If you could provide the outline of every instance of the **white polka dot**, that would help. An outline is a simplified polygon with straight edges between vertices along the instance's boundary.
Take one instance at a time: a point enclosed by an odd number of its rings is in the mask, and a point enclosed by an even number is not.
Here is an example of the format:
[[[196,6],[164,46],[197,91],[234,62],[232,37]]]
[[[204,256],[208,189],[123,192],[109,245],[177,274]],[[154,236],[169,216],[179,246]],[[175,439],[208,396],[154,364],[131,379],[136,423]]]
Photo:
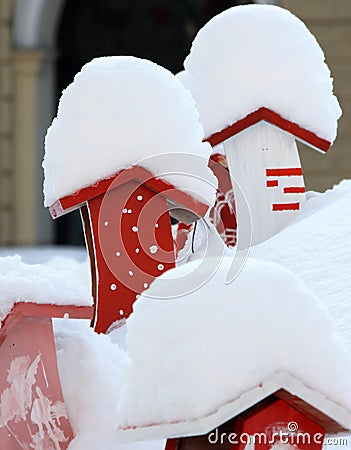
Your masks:
[[[114,291],[115,290],[117,289],[117,285],[115,284],[111,284],[110,287],[110,289]]]
[[[145,289],[148,288],[149,284],[148,283],[144,283],[144,287]]]
[[[107,222],[106,220],[104,223],[104,226],[108,226],[109,224],[108,220]]]
[[[130,276],[133,276],[134,275],[132,271],[130,271],[128,272]]]
[[[120,252],[118,250],[116,253],[117,258],[118,257],[120,256]]]
[[[149,248],[151,249],[149,249],[151,254],[155,254],[158,250],[158,247],[155,245],[154,245]]]
[[[124,208],[122,211],[122,213],[127,213],[128,209],[127,211],[127,208]]]
[[[137,198],[138,201],[142,201],[143,200],[143,196],[142,195],[138,195]]]
[[[132,214],[132,209],[128,209],[127,213],[128,211],[128,214]]]
[[[119,312],[119,313],[122,317],[124,315],[124,311],[122,308]]]
[[[135,250],[135,253],[139,253],[140,251],[139,247],[138,249],[137,247]]]
[[[132,229],[133,232],[137,232],[138,231],[138,227],[137,226],[133,226]]]
[[[159,226],[159,224],[157,222],[155,226],[157,229]]]
[[[163,264],[159,264],[158,267],[159,270],[163,270],[164,269],[164,265]]]

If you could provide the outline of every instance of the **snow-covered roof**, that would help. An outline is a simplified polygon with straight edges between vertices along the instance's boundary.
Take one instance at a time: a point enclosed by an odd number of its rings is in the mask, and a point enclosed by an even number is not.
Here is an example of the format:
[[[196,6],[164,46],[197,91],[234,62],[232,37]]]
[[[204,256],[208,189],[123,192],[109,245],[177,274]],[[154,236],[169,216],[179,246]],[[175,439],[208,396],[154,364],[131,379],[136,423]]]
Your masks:
[[[333,81],[322,50],[314,37],[302,21],[287,10],[273,5],[245,5],[231,8],[214,17],[200,30],[195,38],[189,55],[184,62],[185,71],[179,73],[179,78],[186,88],[190,90],[195,100],[207,138],[226,128],[262,107],[268,108],[288,120],[332,143],[336,137],[337,121],[341,114],[341,110],[337,100],[333,93]]]
[[[33,264],[31,265],[23,263],[20,256],[0,257],[0,327],[2,322],[11,311],[16,303],[27,303],[72,306],[92,306],[92,297],[88,285],[83,285],[76,277],[74,273],[76,268],[73,261],[71,265],[68,259],[65,260],[65,267],[55,268],[48,265]]]
[[[84,66],[76,76],[72,84],[64,90],[59,105],[57,115],[48,130],[45,142],[45,155],[43,163],[45,175],[44,187],[45,205],[50,206],[60,198],[74,193],[133,165],[141,166],[180,189],[188,192],[195,198],[209,205],[214,203],[217,180],[207,166],[212,147],[207,143],[202,142],[204,135],[192,97],[169,71],[149,61],[132,57],[116,56],[96,58]],[[192,165],[185,155],[194,155]]]
[[[293,402],[296,397],[300,400],[299,404],[301,409],[304,409],[303,402],[309,406],[305,408],[314,410],[314,420],[318,420],[318,413],[323,417],[319,418],[326,428],[326,432],[338,432],[351,429],[351,412],[307,386],[290,374],[282,371],[274,374],[253,388],[245,392],[239,397],[225,404],[211,414],[189,422],[165,423],[121,430],[118,434],[121,440],[128,441],[140,441],[158,438],[170,438],[203,435],[218,427],[233,418],[246,411],[271,395],[277,393],[289,401]],[[217,386],[213,385],[214,390]]]
[[[318,409],[328,414],[346,428],[351,428],[351,354],[345,347],[326,308],[312,292],[291,272],[276,264],[249,259],[239,276],[230,285],[223,283],[233,258],[226,256],[217,272],[211,275],[204,286],[192,292],[187,292],[184,274],[192,273],[192,279],[198,279],[200,269],[196,261],[172,270],[160,277],[135,303],[134,312],[127,321],[128,360],[124,366],[124,384],[121,390],[118,411],[118,425],[120,432],[130,439],[153,438],[197,433],[203,425],[207,431],[254,402],[262,400],[262,392],[258,387],[266,382],[268,387],[277,373],[284,372],[300,390],[295,392]],[[160,288],[160,283],[164,293],[170,295],[182,283],[185,294],[178,298],[159,298]],[[270,393],[281,387],[289,390],[289,385],[282,381],[274,385]],[[249,401],[240,403],[248,392],[255,392]],[[341,413],[333,415],[333,409]]]

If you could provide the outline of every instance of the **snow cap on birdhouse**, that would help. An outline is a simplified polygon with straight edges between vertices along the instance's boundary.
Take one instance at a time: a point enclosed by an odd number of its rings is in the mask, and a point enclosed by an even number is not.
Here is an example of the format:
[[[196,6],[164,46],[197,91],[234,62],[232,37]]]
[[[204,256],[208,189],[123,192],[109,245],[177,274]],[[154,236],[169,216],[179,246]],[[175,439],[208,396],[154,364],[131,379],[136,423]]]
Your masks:
[[[187,190],[195,198],[210,206],[215,200],[216,178],[207,166],[211,148],[209,144],[202,142],[204,135],[192,97],[169,71],[147,60],[124,56],[97,58],[86,64],[76,76],[73,82],[64,90],[59,104],[57,116],[49,127],[45,141],[45,154],[43,165],[45,176],[44,187],[45,205],[50,206],[59,199],[96,183],[134,165],[141,165],[155,176],[164,179],[177,188]],[[181,155],[197,155],[196,164],[189,165],[189,160],[183,160]]]
[[[249,259],[239,276],[230,284],[225,284],[224,280],[232,259],[225,256],[219,269],[205,286],[176,299],[153,299],[167,278],[169,292],[176,290],[185,273],[193,273],[195,279],[198,275],[196,261],[172,270],[157,279],[147,292],[147,296],[141,295],[134,306],[134,312],[127,322],[129,359],[124,369],[124,379],[118,409],[118,427],[121,438],[128,440],[149,439],[205,434],[271,395],[281,390],[300,399],[328,419],[323,425],[330,432],[342,429],[351,429],[351,356],[343,345],[332,321],[321,301],[291,272],[276,264]],[[183,288],[186,293],[186,286],[183,279]]]
[[[54,305],[57,307],[62,307],[63,312],[66,307],[68,313],[70,308],[75,307],[92,308],[93,300],[88,288],[78,281],[72,274],[76,267],[73,263],[65,262],[65,268],[57,269],[53,267],[36,264],[27,264],[22,261],[19,255],[0,258],[0,325],[11,312],[16,304]]]
[[[326,152],[336,137],[338,119],[341,115],[341,110],[337,100],[333,93],[333,82],[323,52],[315,38],[301,20],[285,9],[271,5],[246,5],[231,8],[214,17],[198,33],[193,42],[191,51],[184,63],[185,70],[178,75],[185,87],[190,90],[195,100],[206,136],[213,146],[261,120],[265,120],[284,129],[317,149]],[[227,136],[212,136],[233,125]]]

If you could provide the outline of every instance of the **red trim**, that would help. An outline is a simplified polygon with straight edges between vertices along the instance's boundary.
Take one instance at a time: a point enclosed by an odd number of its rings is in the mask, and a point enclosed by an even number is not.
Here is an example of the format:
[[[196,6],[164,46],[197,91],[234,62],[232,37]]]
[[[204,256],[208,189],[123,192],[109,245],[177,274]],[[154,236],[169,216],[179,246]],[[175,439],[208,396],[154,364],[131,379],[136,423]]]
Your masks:
[[[62,318],[67,314],[69,318],[84,319],[91,319],[93,316],[93,306],[58,305],[48,304],[42,304],[18,302],[14,306],[9,314],[1,321],[0,335],[7,334],[19,321],[23,317],[52,318]]]
[[[273,204],[272,206],[272,210],[275,211],[282,211],[295,210],[299,210],[300,208],[300,203],[298,202],[296,203],[281,203]]]
[[[151,189],[164,195],[170,201],[194,212],[201,217],[205,215],[209,207],[206,205],[193,199],[193,197],[178,189],[169,183],[153,176],[151,172],[139,166],[134,166],[131,168],[125,169],[106,179],[101,180],[92,185],[82,189],[71,195],[62,198],[57,201],[49,208],[51,214],[54,219],[64,214],[81,207],[86,202],[102,194],[106,193],[113,183],[113,189],[114,189],[134,179],[141,184],[145,184]]]
[[[305,193],[306,191],[305,187],[285,187],[283,191],[285,193]]]
[[[278,185],[278,180],[267,180],[266,185],[266,187],[277,187]]]
[[[314,133],[299,126],[299,125],[284,118],[277,113],[265,107],[262,107],[257,110],[249,114],[244,118],[239,120],[232,125],[212,135],[205,140],[213,146],[215,146],[223,142],[242,131],[255,124],[263,120],[275,125],[293,135],[298,139],[325,153],[330,149],[331,142],[319,137]]]
[[[268,177],[291,176],[300,176],[304,173],[302,173],[302,168],[278,168],[276,169],[266,169],[266,176]]]

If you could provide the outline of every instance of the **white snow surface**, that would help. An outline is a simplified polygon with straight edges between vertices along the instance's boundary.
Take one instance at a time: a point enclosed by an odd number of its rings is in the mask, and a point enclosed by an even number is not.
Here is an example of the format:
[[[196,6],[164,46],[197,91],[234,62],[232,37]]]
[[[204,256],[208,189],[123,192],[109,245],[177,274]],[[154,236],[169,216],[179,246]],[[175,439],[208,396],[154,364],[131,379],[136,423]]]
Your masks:
[[[210,205],[214,204],[217,180],[207,165],[212,150],[210,144],[202,142],[204,134],[194,102],[190,94],[171,72],[147,60],[124,56],[99,57],[86,64],[75,77],[73,82],[63,92],[59,105],[57,114],[47,132],[43,165],[45,175],[44,186],[45,206],[50,206],[58,199],[113,175],[122,169],[136,165],[141,165],[158,177],[165,179],[179,189],[186,191],[196,199]]]
[[[245,5],[230,8],[211,19],[198,33],[193,42],[190,53],[183,64],[186,70],[177,75],[184,85],[192,94],[197,106],[206,137],[220,131],[261,107],[266,107],[276,112],[286,119],[296,123],[332,143],[336,136],[338,119],[341,115],[341,110],[337,100],[333,93],[333,81],[322,50],[314,37],[302,21],[287,10],[273,5]]]
[[[67,450],[164,450],[164,441],[126,444],[119,442],[115,432],[116,414],[116,406],[118,402],[121,383],[121,367],[126,357],[125,353],[114,341],[113,333],[107,336],[103,334],[95,334],[86,321],[60,319],[55,321],[55,337],[60,377],[61,383],[70,421],[73,427],[75,437],[69,445]]]
[[[172,291],[173,286],[196,265],[196,261],[183,265],[168,272],[154,282],[145,294],[136,301],[133,313],[127,321],[127,335],[128,357],[123,367],[124,382],[120,394],[118,409],[118,428],[136,427],[197,420],[210,414],[279,371],[286,371],[335,402],[351,410],[351,356],[343,344],[325,307],[313,293],[290,271],[275,263],[260,261],[250,258],[237,278],[230,285],[223,283],[232,258],[225,256],[217,273],[202,287],[180,298],[159,300],[152,298],[153,293],[158,294],[158,285],[163,278],[168,278],[168,291]]]
[[[351,353],[351,216],[350,212],[351,204],[351,180],[344,180],[338,185],[323,194],[309,193],[307,202],[303,206],[301,212],[291,224],[275,236],[251,249],[251,255],[258,259],[276,262],[291,270],[317,295],[332,317],[335,326],[342,339],[345,346]]]
[[[32,264],[32,265],[22,262],[21,257],[17,256],[0,257],[0,323],[12,309],[15,303],[22,302],[31,302],[39,304],[71,305],[82,306],[90,306],[92,302],[89,285],[84,282],[82,277],[80,281],[77,277],[80,272],[80,263],[65,258],[64,265],[61,260],[52,261],[51,265]],[[54,267],[57,264],[58,268]]]

